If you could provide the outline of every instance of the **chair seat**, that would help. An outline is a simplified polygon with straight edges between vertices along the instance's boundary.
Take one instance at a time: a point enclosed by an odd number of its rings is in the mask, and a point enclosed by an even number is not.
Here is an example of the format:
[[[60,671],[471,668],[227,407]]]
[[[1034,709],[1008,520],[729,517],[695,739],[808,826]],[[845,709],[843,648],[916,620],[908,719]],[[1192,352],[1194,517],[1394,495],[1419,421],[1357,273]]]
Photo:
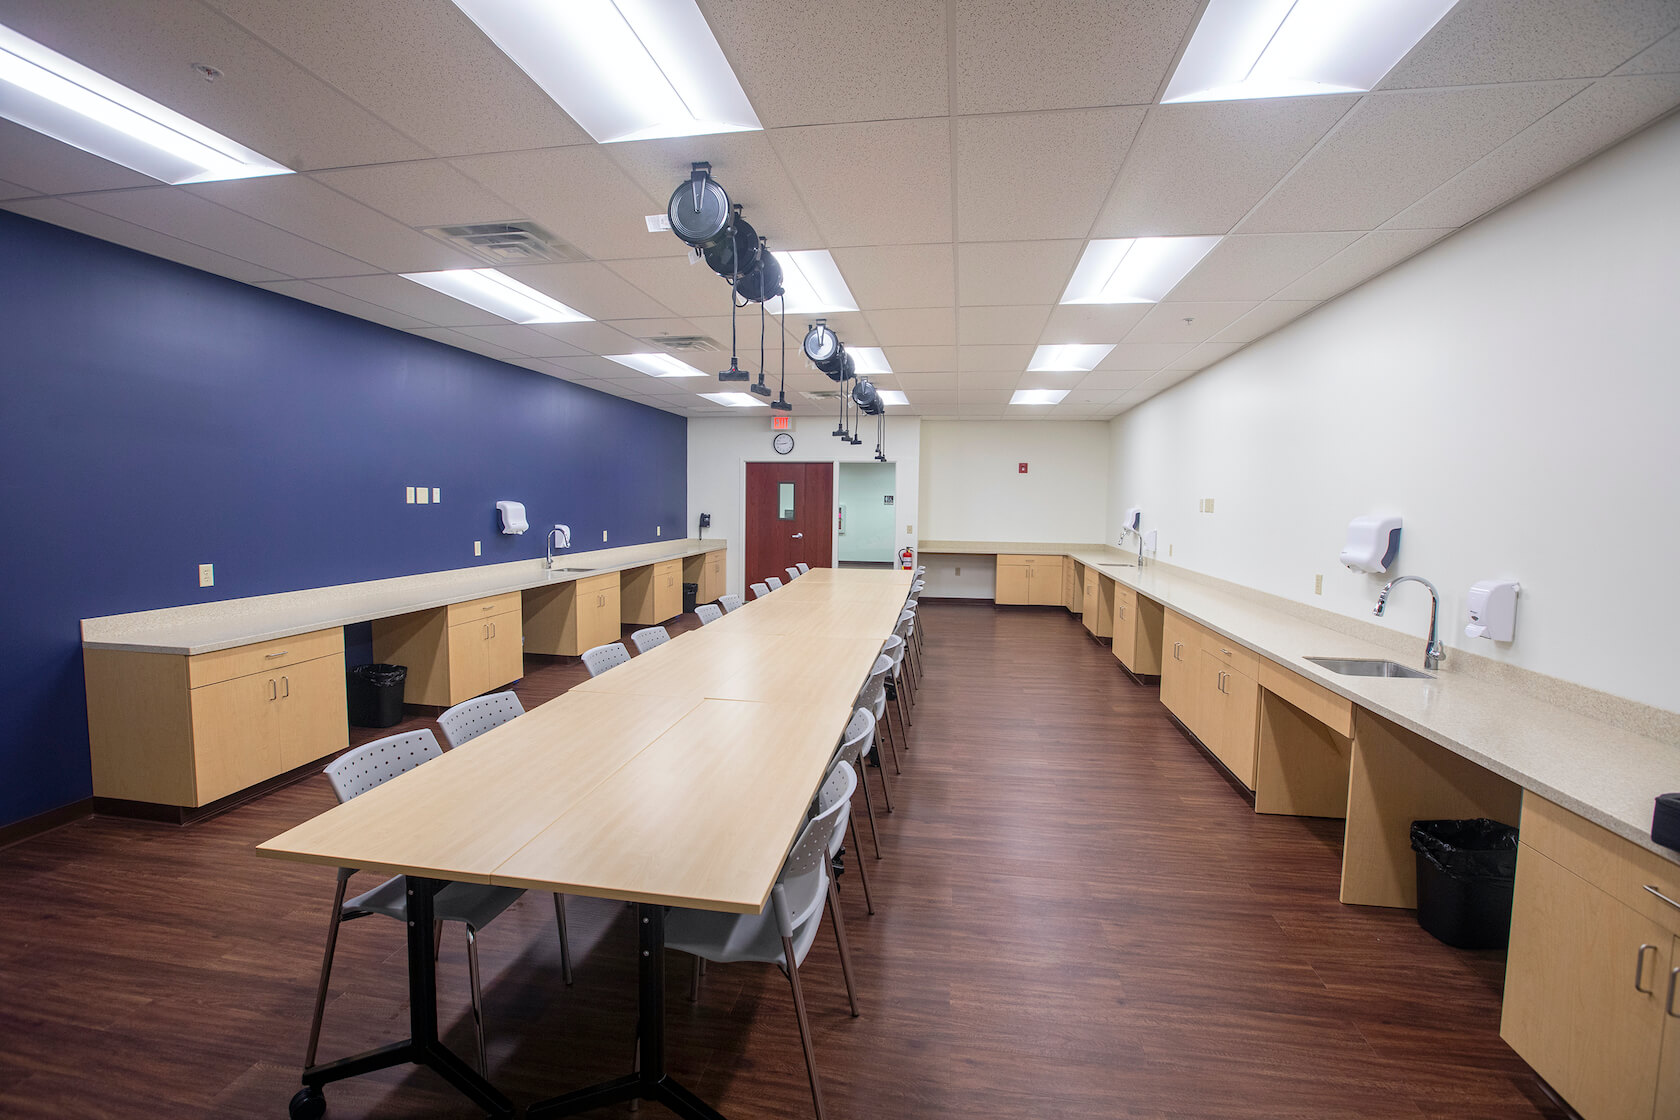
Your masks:
[[[759,914],[736,914],[674,907],[666,914],[666,946],[717,963],[754,962],[773,964],[785,970],[785,960],[773,908],[767,905]],[[820,922],[809,921],[795,931],[794,946],[796,963],[803,963],[816,936]]]
[[[482,929],[511,905],[524,893],[523,888],[516,888],[466,883],[451,883],[434,895],[434,918],[440,921],[460,921],[476,931]],[[345,902],[344,911],[346,918],[356,913],[380,914],[400,921],[406,920],[406,902],[405,877],[398,876],[387,880],[371,890]]]

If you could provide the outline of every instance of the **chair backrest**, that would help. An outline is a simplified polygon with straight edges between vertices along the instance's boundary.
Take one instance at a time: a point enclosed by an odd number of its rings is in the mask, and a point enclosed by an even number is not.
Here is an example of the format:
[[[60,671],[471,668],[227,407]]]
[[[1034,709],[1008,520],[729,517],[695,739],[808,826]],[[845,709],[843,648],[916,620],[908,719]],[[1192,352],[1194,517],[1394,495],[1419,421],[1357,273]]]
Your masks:
[[[652,649],[671,641],[669,633],[663,625],[656,625],[637,630],[631,634],[631,639],[636,647],[638,653],[645,653]]]
[[[926,585],[925,580],[916,580],[913,584],[911,590],[911,595],[915,596],[924,590]]]
[[[699,604],[694,611],[703,625],[708,624],[722,617],[723,609],[715,603]]]
[[[505,691],[475,698],[454,706],[437,718],[445,739],[451,749],[458,747],[484,733],[526,713],[514,692]]]
[[[852,763],[837,761],[832,764],[818,795],[818,805],[819,813],[828,809],[838,802],[850,804],[857,788],[858,779]],[[850,813],[842,813],[829,842],[829,853],[831,858],[838,855],[843,845]]]
[[[801,574],[807,573],[810,569],[810,567],[807,563],[801,562],[797,566]]]
[[[796,579],[801,573],[800,569],[796,566],[792,566],[785,569],[788,575],[790,581]]]
[[[442,754],[442,750],[430,728],[389,736],[366,744],[342,755],[324,769],[338,801],[343,803]]]
[[[743,602],[741,598],[732,594],[726,594],[719,597],[717,601],[725,613],[733,612],[743,606]]]
[[[615,642],[590,649],[582,655],[582,659],[592,678],[612,668],[630,661],[630,654],[622,642]]]
[[[784,586],[783,581],[776,577],[772,576],[766,579],[766,583],[770,590],[777,590]]]
[[[750,586],[755,598],[762,598],[768,595],[770,591],[769,586],[765,583],[752,583]]]
[[[877,721],[884,712],[885,698],[885,679],[892,671],[894,664],[893,658],[883,653],[877,657],[870,674],[857,698],[858,706],[869,710]]]
[[[914,576],[915,578],[919,578],[923,576],[927,570],[925,566],[919,566],[915,569]]]
[[[866,707],[861,706],[856,709],[836,750],[833,760],[856,765],[872,746],[875,726],[875,715]]]
[[[904,638],[899,633],[895,633],[887,639],[882,648],[883,654],[891,659],[894,671],[901,665],[904,656],[905,648]]]
[[[781,936],[794,939],[807,924],[820,919],[828,887],[829,845],[848,807],[848,801],[836,800],[811,818],[806,824],[786,857],[782,871],[772,891],[772,899]]]

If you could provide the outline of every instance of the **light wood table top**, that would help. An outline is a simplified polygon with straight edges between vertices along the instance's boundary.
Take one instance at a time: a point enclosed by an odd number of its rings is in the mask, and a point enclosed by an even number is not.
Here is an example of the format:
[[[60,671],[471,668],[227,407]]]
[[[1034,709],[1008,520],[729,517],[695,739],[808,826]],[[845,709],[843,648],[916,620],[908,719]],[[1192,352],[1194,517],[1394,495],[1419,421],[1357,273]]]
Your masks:
[[[259,845],[258,854],[274,858],[583,895],[748,913],[761,910],[883,640],[890,634],[909,588],[910,572],[815,570],[777,592],[638,657],[437,759]]]

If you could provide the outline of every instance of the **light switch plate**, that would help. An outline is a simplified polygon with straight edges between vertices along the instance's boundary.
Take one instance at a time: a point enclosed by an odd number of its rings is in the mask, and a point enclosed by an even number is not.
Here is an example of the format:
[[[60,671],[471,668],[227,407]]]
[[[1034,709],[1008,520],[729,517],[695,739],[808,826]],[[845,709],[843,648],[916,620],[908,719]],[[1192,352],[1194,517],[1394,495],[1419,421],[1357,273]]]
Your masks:
[[[431,492],[431,500],[433,504],[441,504],[441,489],[434,487]]]
[[[481,541],[474,541],[473,547],[475,556],[482,556],[482,546]]]
[[[656,526],[656,537],[662,536],[662,526]]]
[[[405,493],[406,504],[415,504],[416,500],[415,487],[407,485]]]
[[[602,539],[604,544],[608,538],[608,531],[603,529],[603,534]]]
[[[1323,574],[1316,574],[1314,578],[1314,593],[1321,596],[1323,592]]]
[[[206,563],[198,565],[199,579],[199,587],[209,587],[214,585],[214,565]]]
[[[416,488],[416,504],[429,504],[430,496],[430,491],[428,487],[420,486]]]

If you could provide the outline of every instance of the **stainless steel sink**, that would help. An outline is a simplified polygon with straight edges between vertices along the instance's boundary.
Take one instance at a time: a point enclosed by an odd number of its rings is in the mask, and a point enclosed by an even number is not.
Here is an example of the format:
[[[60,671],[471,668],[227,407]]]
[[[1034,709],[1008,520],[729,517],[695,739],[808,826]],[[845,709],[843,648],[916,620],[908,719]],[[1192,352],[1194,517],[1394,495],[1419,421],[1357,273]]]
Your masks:
[[[594,571],[597,569],[574,567],[557,567],[549,570],[551,574],[570,573],[582,573]]]
[[[1337,674],[1364,677],[1433,679],[1433,675],[1389,660],[1307,657],[1306,660]]]

